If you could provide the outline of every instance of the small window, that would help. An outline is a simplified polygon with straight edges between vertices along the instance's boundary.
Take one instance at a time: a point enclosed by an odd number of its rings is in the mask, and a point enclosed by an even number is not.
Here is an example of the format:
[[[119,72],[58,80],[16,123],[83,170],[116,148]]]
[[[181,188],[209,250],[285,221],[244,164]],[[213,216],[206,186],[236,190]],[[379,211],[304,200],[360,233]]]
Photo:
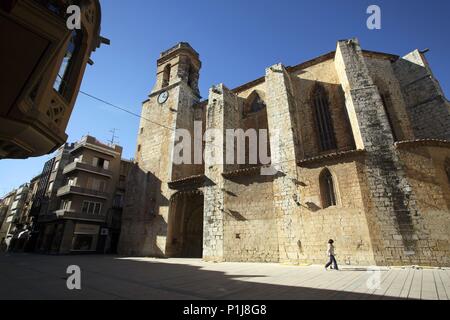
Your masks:
[[[337,201],[335,183],[333,177],[331,173],[328,169],[324,169],[320,176],[320,188],[322,201],[322,205],[323,209],[338,205],[337,204]]]
[[[141,128],[140,130],[140,134],[143,134],[144,132],[144,128]]]
[[[141,150],[141,145],[138,145],[138,152],[142,151]]]
[[[102,207],[101,203],[86,201],[84,201],[83,204],[82,209],[82,213],[87,214],[94,214],[99,215],[101,211],[101,207]]]
[[[95,203],[94,214],[99,215],[101,210],[101,204],[99,203]]]
[[[90,214],[94,212],[95,204],[96,203],[90,202],[89,205],[88,209],[88,213],[90,213]]]
[[[71,201],[64,200],[63,202],[62,200],[61,209],[64,210],[70,210],[71,206]]]
[[[89,203],[88,201],[84,201],[83,204],[82,209],[82,213],[88,213]]]
[[[108,170],[109,168],[110,162],[106,160],[105,160],[103,164],[103,169]]]
[[[107,183],[104,181],[99,181],[99,191],[104,192],[107,190]]]
[[[162,87],[166,87],[168,86],[170,82],[171,72],[171,65],[169,64],[165,66],[163,73]]]

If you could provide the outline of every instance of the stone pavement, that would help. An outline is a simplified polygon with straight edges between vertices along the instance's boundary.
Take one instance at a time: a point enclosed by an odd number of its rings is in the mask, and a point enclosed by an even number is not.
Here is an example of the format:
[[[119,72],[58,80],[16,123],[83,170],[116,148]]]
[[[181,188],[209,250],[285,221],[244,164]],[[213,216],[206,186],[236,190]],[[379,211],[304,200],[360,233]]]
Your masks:
[[[256,299],[268,300],[283,299],[293,300],[310,299],[435,299],[449,300],[450,296],[450,269],[381,268],[375,273],[373,268],[344,267],[342,271],[326,271],[320,266],[303,267],[274,264],[234,263],[207,263],[200,260],[190,259],[121,258],[114,256],[51,256],[20,254],[18,255],[0,255],[0,299],[175,299]],[[67,270],[68,265],[77,265],[81,268],[82,290],[76,291],[69,291],[66,286]]]

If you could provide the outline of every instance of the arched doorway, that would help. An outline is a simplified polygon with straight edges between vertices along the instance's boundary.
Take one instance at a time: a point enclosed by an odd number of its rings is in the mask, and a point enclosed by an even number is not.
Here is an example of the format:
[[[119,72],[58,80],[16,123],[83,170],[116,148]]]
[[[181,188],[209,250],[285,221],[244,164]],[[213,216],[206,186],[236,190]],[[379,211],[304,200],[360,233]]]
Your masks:
[[[193,191],[179,192],[171,198],[168,229],[167,255],[170,257],[187,258],[202,258],[203,254],[203,220],[204,198],[203,193],[197,190]]]

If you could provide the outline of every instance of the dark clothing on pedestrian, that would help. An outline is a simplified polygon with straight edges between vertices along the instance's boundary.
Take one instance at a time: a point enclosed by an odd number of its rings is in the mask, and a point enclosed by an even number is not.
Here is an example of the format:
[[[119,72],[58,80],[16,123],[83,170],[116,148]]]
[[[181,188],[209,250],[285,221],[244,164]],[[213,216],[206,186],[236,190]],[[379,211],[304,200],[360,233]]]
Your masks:
[[[339,270],[337,262],[334,255],[330,255],[330,260],[325,267],[327,270],[332,264],[334,269],[335,270]]]

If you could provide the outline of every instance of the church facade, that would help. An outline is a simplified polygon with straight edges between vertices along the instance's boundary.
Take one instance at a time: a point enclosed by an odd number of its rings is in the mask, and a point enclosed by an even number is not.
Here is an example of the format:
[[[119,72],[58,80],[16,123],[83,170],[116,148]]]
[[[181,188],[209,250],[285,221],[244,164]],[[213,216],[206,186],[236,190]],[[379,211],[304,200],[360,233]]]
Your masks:
[[[403,57],[361,49],[357,38],[337,42],[337,50],[289,68],[279,64],[267,68],[265,76],[231,90],[222,84],[211,87],[208,100],[201,101],[198,86],[201,64],[199,54],[187,43],[180,43],[159,56],[156,83],[149,97],[143,104],[138,138],[135,164],[129,176],[119,249],[122,255],[169,257],[193,257],[213,261],[279,262],[297,264],[324,263],[328,238],[335,239],[339,261],[353,265],[409,265],[450,266],[450,105],[432,72],[423,52],[416,50]],[[244,163],[226,161],[230,150],[225,143],[229,129],[267,131],[267,140],[257,137],[257,151],[267,151],[269,162],[251,162],[250,147],[246,146]],[[192,153],[190,163],[176,162],[180,129],[191,134],[192,139],[183,143],[200,148],[206,157]],[[210,155],[225,161],[213,161],[205,155]]]

